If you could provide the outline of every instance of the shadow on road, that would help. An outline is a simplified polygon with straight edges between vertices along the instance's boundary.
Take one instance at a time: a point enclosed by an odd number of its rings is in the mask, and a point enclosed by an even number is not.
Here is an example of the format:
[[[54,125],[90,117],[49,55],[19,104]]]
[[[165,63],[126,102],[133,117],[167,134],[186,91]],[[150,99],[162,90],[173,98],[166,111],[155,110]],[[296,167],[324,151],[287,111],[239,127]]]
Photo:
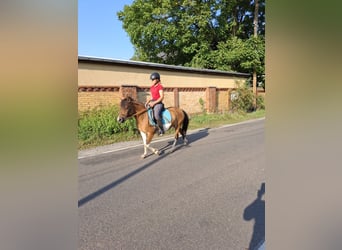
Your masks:
[[[191,144],[196,141],[202,139],[207,136],[208,136],[209,132],[208,133],[209,129],[210,128],[206,128],[202,129],[194,133],[187,135],[188,141],[189,139],[189,144]]]
[[[249,205],[245,208],[243,215],[244,220],[249,221],[254,219],[254,223],[253,232],[249,246],[248,250],[255,250],[264,242],[265,238],[265,200],[262,200],[262,198],[265,193],[265,183],[262,183],[260,188],[257,193],[257,198]]]
[[[139,168],[133,171],[113,182],[107,185],[88,195],[78,201],[78,207],[80,207],[111,189],[122,183],[132,177],[141,172],[147,168],[151,166],[173,152],[184,146],[183,144],[178,146],[176,146],[175,150],[169,152],[165,152],[166,149],[172,145],[173,141],[173,140],[168,142],[168,145],[162,148],[162,152],[160,156],[152,161],[145,164]],[[187,136],[189,144],[202,138],[208,135],[208,129],[204,129],[192,134],[191,134]],[[180,138],[177,142],[182,141]]]
[[[180,137],[178,140],[174,150],[172,152],[176,151],[185,146],[191,146],[192,143],[205,137],[209,134],[208,132],[209,128],[204,128],[194,133],[187,135],[188,143],[187,145],[184,145],[181,136]],[[174,139],[171,139],[166,146],[163,147],[159,149],[161,152],[162,155],[167,149],[171,148],[174,141]]]

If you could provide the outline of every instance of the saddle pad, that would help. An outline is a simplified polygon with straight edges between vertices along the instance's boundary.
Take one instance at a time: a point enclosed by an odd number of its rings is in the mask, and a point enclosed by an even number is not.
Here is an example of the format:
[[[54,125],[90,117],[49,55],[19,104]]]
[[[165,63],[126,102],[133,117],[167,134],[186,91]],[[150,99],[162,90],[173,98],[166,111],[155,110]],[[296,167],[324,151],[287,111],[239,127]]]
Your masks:
[[[171,116],[170,112],[166,109],[165,108],[162,112],[162,123],[165,125],[167,125],[171,123]],[[151,108],[147,110],[149,121],[149,123],[153,126],[157,126],[157,125],[154,118],[153,111]]]
[[[168,109],[164,109],[162,113],[162,123],[165,125],[171,123],[171,115]]]

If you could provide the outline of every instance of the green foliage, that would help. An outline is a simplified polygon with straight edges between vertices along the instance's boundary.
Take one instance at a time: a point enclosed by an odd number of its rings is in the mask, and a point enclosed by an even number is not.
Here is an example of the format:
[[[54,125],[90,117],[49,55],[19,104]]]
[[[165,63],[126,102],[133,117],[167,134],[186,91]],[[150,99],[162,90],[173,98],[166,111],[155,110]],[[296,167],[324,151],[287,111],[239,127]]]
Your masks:
[[[224,70],[229,71],[229,70],[246,73],[251,73],[255,68],[260,84],[264,83],[264,78],[265,66],[264,62],[265,58],[265,43],[264,38],[260,37],[252,37],[246,40],[240,39],[242,38],[233,37],[224,42],[220,42],[216,51],[211,52],[212,54],[212,61],[211,63],[215,69]]]
[[[135,49],[135,53],[132,59],[139,61],[145,61],[175,65],[179,65],[197,68],[216,69],[228,71],[234,71],[253,74],[254,69],[257,73],[258,83],[265,87],[264,75],[265,71],[264,63],[265,53],[265,0],[259,0],[258,27],[258,38],[254,37],[254,28],[253,21],[255,4],[255,0],[229,1],[205,0],[136,0],[130,5],[125,5],[124,9],[116,14],[122,22],[123,27],[128,34]]]
[[[191,120],[190,124],[191,124],[190,128],[193,129],[207,127],[215,127],[223,125],[232,123],[239,122],[250,119],[251,118],[260,117],[258,113],[255,117],[245,113],[240,112],[236,112],[236,113],[210,114],[204,113],[206,114],[199,114],[192,117]]]
[[[253,103],[254,97],[253,91],[250,87],[248,82],[247,81],[244,85],[240,86],[235,90],[236,98],[235,98],[231,101],[232,109],[233,112],[250,112],[254,111]],[[257,96],[256,103],[257,110],[265,110],[265,106],[264,97],[262,96]]]
[[[254,110],[253,104],[254,96],[251,88],[249,87],[245,84],[246,85],[240,86],[235,90],[236,97],[231,101],[232,109],[233,112],[250,112]]]
[[[201,107],[202,112],[205,113],[206,113],[205,104],[204,100],[201,98],[199,99],[199,103]]]
[[[96,141],[107,139],[112,139],[114,142],[116,139],[115,137],[120,135],[125,134],[125,136],[134,136],[136,129],[135,119],[128,119],[125,123],[121,124],[117,122],[117,118],[119,110],[117,106],[109,106],[107,107],[98,108],[90,111],[84,112],[79,113],[78,124],[78,139],[81,144],[90,144]]]
[[[194,129],[203,128],[211,128],[228,124],[244,121],[246,120],[260,118],[265,116],[265,110],[257,110],[257,111],[250,113],[241,112],[216,114],[209,114],[205,113],[203,114],[191,115],[190,120],[189,127],[189,131]],[[116,142],[135,140],[141,140],[140,135],[133,135],[126,132],[119,133],[115,133],[112,137],[107,137],[99,138],[91,140],[84,141],[79,137],[79,149],[84,149],[97,146],[109,144]],[[167,135],[169,134],[173,137],[174,130],[172,129],[167,131]],[[125,123],[133,121],[132,118]],[[96,112],[97,111],[92,111],[91,113]],[[96,119],[95,117],[92,118]]]
[[[257,109],[265,110],[265,104],[264,97],[262,96],[257,96],[257,100],[256,101],[257,105]]]
[[[256,65],[260,63],[257,59],[255,48],[251,49],[254,42],[249,40],[253,35],[253,18],[255,1],[251,0],[231,1],[203,0],[136,0],[130,5],[125,5],[124,9],[117,13],[118,19],[123,22],[123,27],[130,37],[131,41],[135,48],[134,60],[148,61],[152,62],[212,69],[223,68],[237,70],[235,66],[229,64],[233,60],[238,67],[243,68],[248,71]],[[264,37],[265,31],[265,0],[259,0],[258,33],[259,37]],[[246,43],[246,45],[236,44],[240,48],[246,52],[236,51],[229,55],[235,59],[224,60],[226,49],[235,45],[224,46],[218,44],[235,42]],[[217,56],[214,52],[220,49],[219,45],[224,50],[220,54],[222,58],[220,66],[215,61]],[[247,60],[251,59],[250,65]],[[262,55],[258,57],[262,60]],[[231,40],[234,38],[239,40]]]

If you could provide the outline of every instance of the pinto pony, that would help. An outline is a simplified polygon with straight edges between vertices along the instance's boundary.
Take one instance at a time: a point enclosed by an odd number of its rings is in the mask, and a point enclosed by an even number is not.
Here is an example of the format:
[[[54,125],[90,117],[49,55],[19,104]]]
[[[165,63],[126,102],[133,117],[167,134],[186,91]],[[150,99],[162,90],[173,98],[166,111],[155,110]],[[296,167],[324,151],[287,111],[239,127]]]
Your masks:
[[[121,123],[125,122],[125,120],[129,118],[134,117],[136,121],[136,125],[141,135],[143,141],[144,149],[144,154],[140,156],[144,159],[147,155],[147,149],[149,149],[155,154],[159,155],[160,151],[150,146],[150,142],[151,142],[157,128],[149,123],[148,110],[143,103],[138,102],[134,100],[130,97],[126,97],[120,101],[120,109],[117,121]],[[186,133],[188,128],[189,120],[187,113],[183,110],[179,108],[173,107],[167,108],[171,115],[170,127],[166,127],[166,131],[167,130],[172,127],[175,129],[174,141],[172,146],[172,150],[174,150],[179,137],[179,133],[181,134],[185,146],[188,141],[186,137]]]

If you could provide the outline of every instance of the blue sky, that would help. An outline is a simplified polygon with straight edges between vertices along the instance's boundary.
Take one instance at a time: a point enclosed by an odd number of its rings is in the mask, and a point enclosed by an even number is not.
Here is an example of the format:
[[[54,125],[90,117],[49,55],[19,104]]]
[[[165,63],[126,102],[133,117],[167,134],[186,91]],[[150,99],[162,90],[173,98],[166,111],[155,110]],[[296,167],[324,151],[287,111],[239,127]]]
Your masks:
[[[119,11],[123,10],[124,5],[128,5],[132,4],[133,0],[80,0],[78,3],[78,55],[87,56],[129,60],[133,56],[134,52],[133,46],[130,41],[129,37],[122,27],[122,22],[118,20],[116,13]]]

